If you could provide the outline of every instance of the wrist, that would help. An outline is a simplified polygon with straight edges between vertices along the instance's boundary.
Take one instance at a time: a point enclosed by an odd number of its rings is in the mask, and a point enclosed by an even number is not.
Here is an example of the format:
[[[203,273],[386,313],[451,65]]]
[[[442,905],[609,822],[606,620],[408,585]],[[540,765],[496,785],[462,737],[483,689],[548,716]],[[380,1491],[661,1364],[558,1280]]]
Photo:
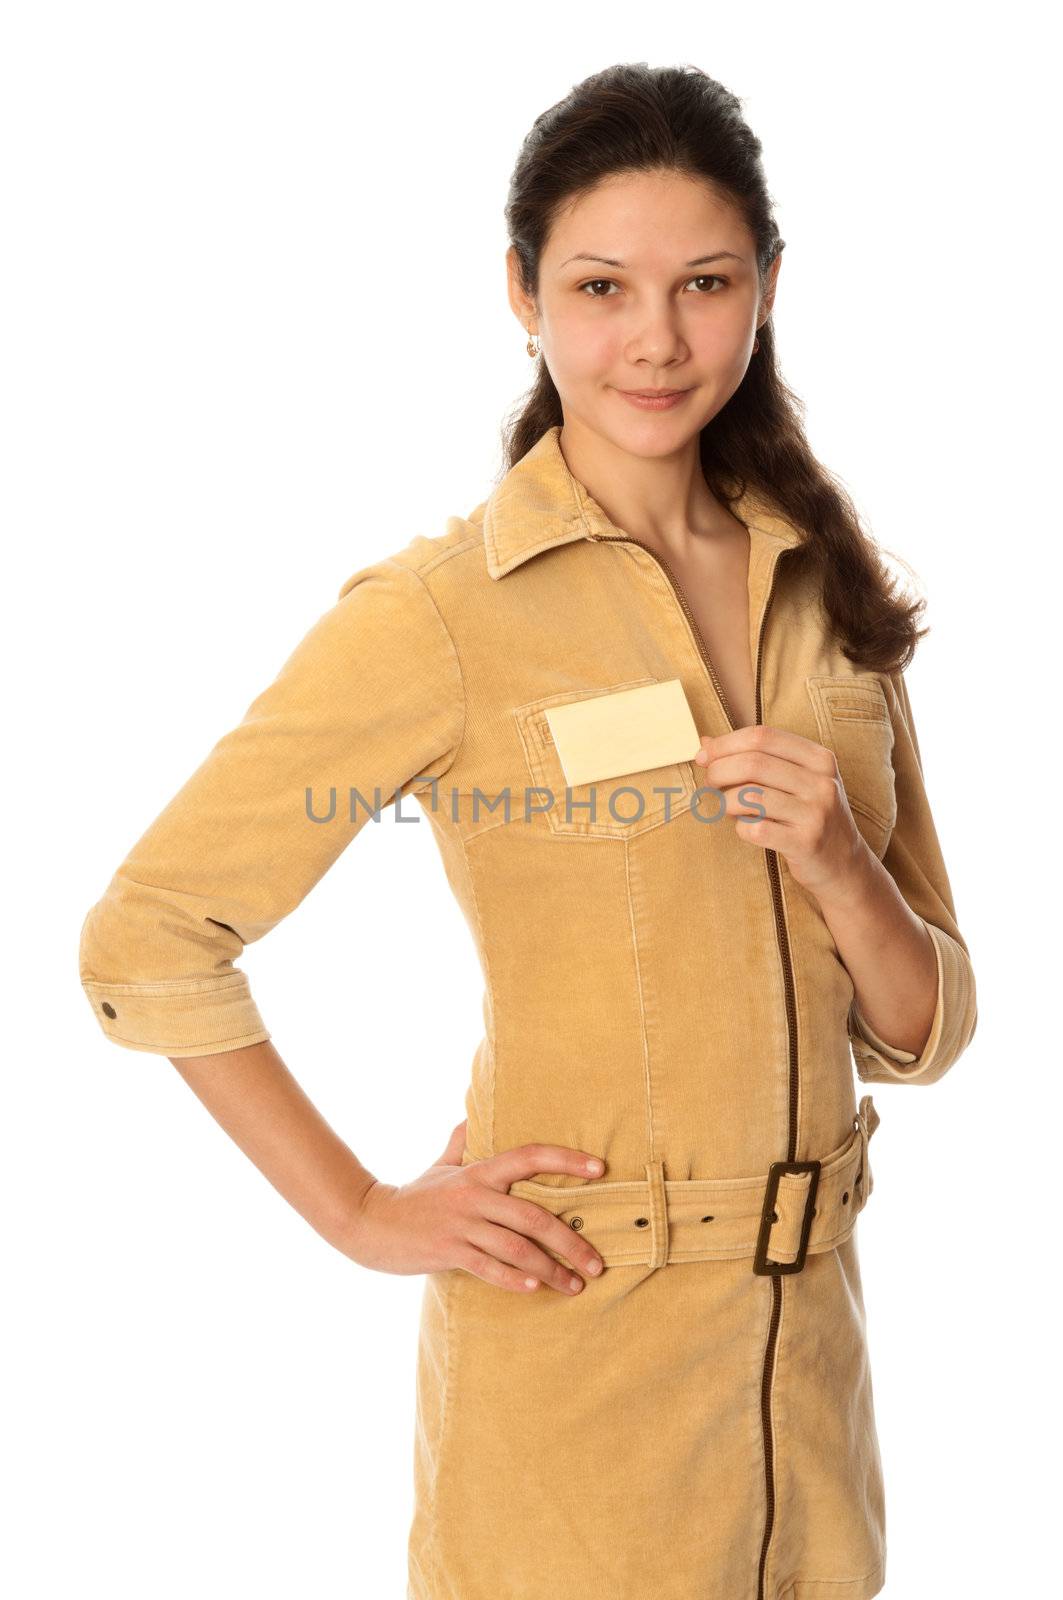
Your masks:
[[[342,1207],[337,1221],[331,1231],[331,1241],[338,1250],[352,1259],[357,1260],[360,1246],[369,1226],[368,1199],[373,1192],[392,1187],[384,1184],[369,1172],[363,1170],[343,1198]]]
[[[881,862],[860,835],[845,869],[815,893],[821,912],[826,916],[832,913],[850,914],[867,904],[873,896],[878,879],[885,870]]]

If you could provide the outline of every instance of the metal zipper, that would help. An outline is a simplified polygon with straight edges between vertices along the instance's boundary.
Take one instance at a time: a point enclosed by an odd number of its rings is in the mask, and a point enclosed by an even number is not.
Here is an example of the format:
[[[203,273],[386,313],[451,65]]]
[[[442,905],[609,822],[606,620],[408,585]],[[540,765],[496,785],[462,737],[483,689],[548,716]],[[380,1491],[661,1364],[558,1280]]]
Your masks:
[[[766,847],[764,854],[772,898],[777,942],[783,969],[788,1041],[788,1133],[787,1160],[796,1160],[798,1071],[795,986],[790,945],[785,916],[777,852]],[[757,1600],[764,1600],[764,1580],[767,1556],[774,1527],[775,1507],[774,1459],[772,1435],[772,1373],[782,1308],[782,1276],[771,1274],[772,1302],[761,1387],[761,1407],[766,1484],[767,1516],[758,1569]],[[589,536],[597,542],[629,542],[647,551],[665,574],[688,621],[731,730],[735,731],[737,726],[693,612],[675,576],[660,556],[645,542],[633,536],[594,534]],[[762,613],[756,646],[754,724],[760,724],[763,712],[761,674],[763,637],[774,591],[778,561],[785,552],[780,550],[772,569],[768,593]]]
[[[795,984],[782,892],[777,851],[765,850],[765,857],[773,901],[777,942],[783,964],[785,1001],[787,1019],[789,1063],[787,1161],[796,1159],[797,1131],[797,1106],[799,1087]],[[764,1585],[767,1556],[774,1528],[775,1505],[774,1456],[772,1433],[772,1373],[782,1308],[783,1278],[777,1273],[771,1275],[772,1304],[762,1380],[762,1413],[767,1502],[767,1514],[758,1573],[757,1600],[764,1600]],[[764,625],[774,590],[775,569],[773,567],[769,592],[762,616],[757,648],[755,707],[755,722],[759,724],[762,716],[760,661]]]

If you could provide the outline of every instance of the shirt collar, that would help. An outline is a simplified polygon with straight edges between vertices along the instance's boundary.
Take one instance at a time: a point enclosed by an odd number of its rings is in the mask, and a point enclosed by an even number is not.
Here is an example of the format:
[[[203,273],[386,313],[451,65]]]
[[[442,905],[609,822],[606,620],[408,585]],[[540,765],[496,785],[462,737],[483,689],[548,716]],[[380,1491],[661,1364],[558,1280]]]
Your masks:
[[[525,455],[510,468],[484,504],[483,530],[487,568],[492,579],[501,578],[535,554],[578,539],[619,532],[581,483],[571,474],[559,443],[561,424],[552,425]],[[732,511],[758,537],[783,548],[802,544],[803,534],[750,489],[736,503]]]

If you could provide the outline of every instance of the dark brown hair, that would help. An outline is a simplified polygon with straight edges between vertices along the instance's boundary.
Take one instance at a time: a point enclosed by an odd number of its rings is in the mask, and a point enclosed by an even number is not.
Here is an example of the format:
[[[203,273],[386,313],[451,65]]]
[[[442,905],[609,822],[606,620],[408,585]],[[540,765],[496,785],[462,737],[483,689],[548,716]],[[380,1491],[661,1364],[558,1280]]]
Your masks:
[[[614,65],[577,83],[566,97],[539,115],[522,144],[510,184],[504,216],[527,295],[537,300],[540,258],[559,210],[607,178],[622,172],[671,171],[699,178],[739,211],[754,238],[762,291],[773,259],[783,250],[761,162],[762,144],[743,119],[739,98],[695,66],[651,67],[642,62]],[[701,465],[710,491],[729,508],[749,488],[802,529],[806,543],[786,559],[804,565],[818,584],[827,618],[848,658],[867,669],[886,672],[905,669],[927,627],[919,627],[926,601],[900,591],[875,542],[863,531],[855,505],[842,484],[814,457],[804,432],[802,403],[778,371],[771,316],[758,331],[759,346],[737,391],[700,433]],[[517,462],[550,426],[564,422],[559,394],[540,355],[534,384],[503,427],[504,472]]]

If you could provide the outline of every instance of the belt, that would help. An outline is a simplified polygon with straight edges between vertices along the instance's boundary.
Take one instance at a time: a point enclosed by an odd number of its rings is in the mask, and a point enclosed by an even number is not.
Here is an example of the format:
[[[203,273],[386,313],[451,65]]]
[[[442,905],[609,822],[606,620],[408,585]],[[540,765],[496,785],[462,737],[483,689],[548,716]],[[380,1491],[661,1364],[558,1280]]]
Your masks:
[[[556,1185],[533,1180],[515,1181],[507,1192],[535,1201],[578,1231],[584,1231],[606,1265],[647,1264],[654,1268],[672,1263],[753,1257],[752,1272],[771,1275],[799,1272],[808,1254],[824,1253],[848,1237],[873,1188],[867,1145],[880,1120],[870,1095],[861,1097],[851,1133],[841,1145],[821,1159],[772,1162],[766,1177],[683,1180],[666,1179],[662,1160],[646,1162],[646,1180]],[[548,1246],[543,1246],[556,1261],[564,1259]]]

